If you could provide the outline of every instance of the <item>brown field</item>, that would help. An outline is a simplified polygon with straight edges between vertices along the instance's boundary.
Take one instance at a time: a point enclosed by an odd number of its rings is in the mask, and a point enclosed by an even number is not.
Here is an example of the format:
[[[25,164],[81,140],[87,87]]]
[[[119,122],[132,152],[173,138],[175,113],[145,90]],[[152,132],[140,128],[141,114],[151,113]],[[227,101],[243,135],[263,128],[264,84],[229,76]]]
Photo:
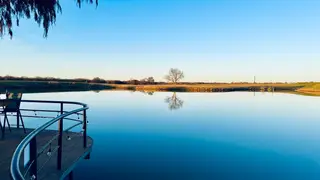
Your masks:
[[[320,90],[319,89],[307,88],[303,88],[296,90],[296,91],[301,93],[313,95],[320,96]]]
[[[311,95],[320,96],[320,83],[292,83],[288,84],[282,83],[241,83],[237,84],[176,84],[154,85],[129,85],[107,84],[115,90],[129,90],[149,92],[160,91],[165,91],[186,92],[220,92],[243,91],[253,91],[286,92],[292,92],[298,94]]]

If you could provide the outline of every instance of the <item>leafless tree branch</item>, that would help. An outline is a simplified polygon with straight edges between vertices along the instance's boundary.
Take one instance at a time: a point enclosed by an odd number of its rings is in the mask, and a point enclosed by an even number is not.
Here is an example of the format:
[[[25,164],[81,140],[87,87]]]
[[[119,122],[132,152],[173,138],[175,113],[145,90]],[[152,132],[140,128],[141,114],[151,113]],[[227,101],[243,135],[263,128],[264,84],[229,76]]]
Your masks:
[[[164,78],[169,82],[176,83],[179,81],[184,78],[184,74],[183,71],[180,70],[176,68],[171,68],[169,71],[168,76],[167,74]]]

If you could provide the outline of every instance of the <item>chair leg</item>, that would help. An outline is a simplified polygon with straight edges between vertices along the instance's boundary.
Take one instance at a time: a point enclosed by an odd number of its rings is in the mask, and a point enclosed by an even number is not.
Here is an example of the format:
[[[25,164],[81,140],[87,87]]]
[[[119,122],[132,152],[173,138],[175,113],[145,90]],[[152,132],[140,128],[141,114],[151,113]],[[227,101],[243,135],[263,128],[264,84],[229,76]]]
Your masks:
[[[22,126],[23,128],[25,134],[26,132],[23,119],[21,114],[20,111],[18,113],[20,117]]]
[[[6,137],[5,136],[5,125],[6,125],[5,121],[6,113],[4,119],[3,123],[2,134],[2,138]]]
[[[5,115],[6,120],[10,133],[11,131],[11,129],[9,121],[7,115]],[[4,123],[5,123],[5,122],[4,121]]]
[[[3,129],[1,121],[1,117],[0,120],[0,129],[3,134]]]

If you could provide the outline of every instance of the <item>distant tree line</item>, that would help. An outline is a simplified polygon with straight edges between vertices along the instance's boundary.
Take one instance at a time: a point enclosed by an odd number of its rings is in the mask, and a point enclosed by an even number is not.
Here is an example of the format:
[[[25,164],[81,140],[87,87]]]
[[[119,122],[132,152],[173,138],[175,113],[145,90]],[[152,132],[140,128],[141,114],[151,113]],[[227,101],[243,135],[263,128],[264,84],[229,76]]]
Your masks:
[[[66,79],[51,77],[23,77],[25,76],[19,77],[12,76],[6,75],[8,76],[0,76],[0,81],[6,80],[19,81],[35,81],[56,82],[65,82],[86,83],[94,83],[101,84],[99,83],[106,84],[115,84],[142,85],[162,85],[171,83],[173,83],[169,81],[167,82],[156,82],[153,77],[149,77],[138,80],[139,79],[131,79],[126,81],[116,80],[106,80],[98,77],[92,78],[94,79],[80,78],[70,79]],[[250,84],[250,82],[233,82],[229,83],[215,82],[176,82],[176,84],[185,84],[189,85],[202,84]],[[284,84],[288,82],[286,82],[273,82],[273,84]],[[265,82],[263,83],[258,83],[261,84],[271,84],[271,82]],[[299,82],[302,83],[307,83],[305,82]],[[313,82],[308,82],[311,83]]]
[[[81,78],[71,79],[65,79],[50,77],[26,77],[4,76],[0,76],[0,82],[1,80],[4,81],[4,80],[11,81],[37,81],[56,82],[68,82],[87,83],[94,83],[113,84],[122,84],[141,85],[161,84],[167,84],[164,82],[155,82],[154,78],[153,77],[149,77],[139,80],[135,79],[131,79],[126,81],[116,80],[107,80],[97,77],[96,77],[92,79]]]
[[[20,77],[10,76],[9,75],[5,76],[0,76],[0,80],[6,80],[27,81],[47,81],[52,83],[55,82],[68,82],[89,83],[93,83],[100,84],[98,83],[109,84],[120,84],[141,85],[154,85],[165,84],[170,83],[179,84],[179,81],[184,78],[184,73],[180,70],[176,68],[171,68],[169,71],[168,75],[167,75],[163,78],[168,81],[166,82],[156,82],[154,78],[150,76],[139,80],[135,79],[131,79],[127,81],[115,80],[106,80],[99,77],[96,77],[92,79],[79,78],[73,79],[63,79],[51,77],[23,77],[25,76]]]
[[[142,78],[144,79],[139,80],[135,79],[131,79],[126,81],[116,80],[105,80],[98,77],[95,78],[88,82],[94,83],[98,83],[115,84],[122,84],[139,85],[148,85],[161,84],[165,84],[165,82],[155,82],[154,78],[152,77]]]
[[[10,80],[14,81],[12,80],[19,81],[50,81],[67,82],[86,82],[91,81],[88,79],[81,78],[73,79],[63,79],[51,77],[29,77],[21,76],[23,77],[7,76],[0,76],[0,80]]]

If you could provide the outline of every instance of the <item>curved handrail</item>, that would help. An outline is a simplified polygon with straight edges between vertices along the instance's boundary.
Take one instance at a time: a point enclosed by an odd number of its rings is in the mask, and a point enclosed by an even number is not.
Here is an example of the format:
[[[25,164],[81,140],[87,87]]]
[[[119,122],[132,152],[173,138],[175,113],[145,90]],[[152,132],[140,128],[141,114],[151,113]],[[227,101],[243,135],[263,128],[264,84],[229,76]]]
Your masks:
[[[41,132],[47,128],[61,119],[75,113],[89,109],[88,105],[83,103],[78,102],[62,101],[51,101],[25,100],[21,100],[21,102],[25,102],[44,103],[57,103],[82,105],[83,107],[78,109],[61,114],[61,115],[54,118],[38,128],[34,130],[25,137],[16,148],[11,161],[10,170],[10,174],[12,179],[16,180],[23,180],[25,179],[20,170],[19,162],[23,151],[26,147],[31,141],[34,138]]]
[[[88,105],[80,102],[64,101],[56,101],[40,100],[21,100],[21,102],[27,102],[42,103],[55,103],[60,104],[58,103],[70,104],[74,104],[79,105],[86,106]]]

